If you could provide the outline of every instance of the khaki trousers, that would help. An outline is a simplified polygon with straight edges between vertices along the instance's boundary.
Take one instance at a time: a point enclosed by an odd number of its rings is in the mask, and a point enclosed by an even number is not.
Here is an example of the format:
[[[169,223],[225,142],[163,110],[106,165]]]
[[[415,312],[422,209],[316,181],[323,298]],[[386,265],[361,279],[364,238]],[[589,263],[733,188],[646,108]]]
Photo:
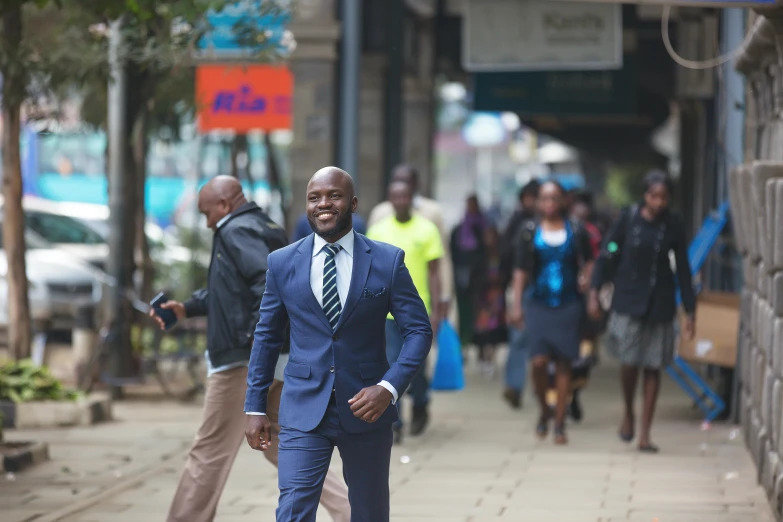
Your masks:
[[[167,522],[214,522],[219,501],[240,446],[245,440],[244,433],[247,418],[243,410],[246,389],[247,367],[240,367],[214,374],[208,379],[201,424],[188,457],[167,518]],[[320,501],[328,511],[335,522],[350,522],[350,508],[347,489],[344,483],[333,471],[328,471]],[[263,453],[267,460],[277,467],[279,434],[278,413],[283,383],[275,380],[269,391],[267,413],[272,424],[273,445]]]

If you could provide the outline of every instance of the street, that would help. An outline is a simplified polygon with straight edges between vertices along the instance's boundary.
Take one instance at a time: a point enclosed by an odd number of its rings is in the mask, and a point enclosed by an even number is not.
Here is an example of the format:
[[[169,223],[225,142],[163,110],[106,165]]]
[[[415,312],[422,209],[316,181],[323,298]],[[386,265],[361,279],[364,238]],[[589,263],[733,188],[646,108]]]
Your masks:
[[[584,395],[585,422],[569,427],[570,445],[558,448],[551,440],[538,443],[533,434],[536,412],[530,395],[522,412],[511,411],[500,399],[500,383],[480,374],[472,363],[467,368],[468,386],[462,393],[435,393],[432,425],[422,438],[406,438],[402,446],[393,448],[391,482],[392,522],[482,522],[486,521],[649,522],[765,522],[773,520],[764,493],[756,483],[756,474],[736,426],[716,425],[706,432],[700,430],[700,418],[688,399],[666,378],[653,435],[663,451],[658,455],[643,455],[618,440],[616,433],[620,405],[615,365],[605,357]],[[200,406],[171,403],[129,402],[115,405],[117,421],[92,428],[7,433],[10,440],[41,438],[50,442],[52,460],[1,482],[0,507],[3,522],[43,521],[92,522],[163,521],[175,488],[184,455],[199,421]],[[272,522],[277,499],[276,472],[262,457],[243,445],[216,516],[219,522]],[[319,522],[330,520],[325,511],[319,511]],[[332,465],[339,467],[339,456]]]

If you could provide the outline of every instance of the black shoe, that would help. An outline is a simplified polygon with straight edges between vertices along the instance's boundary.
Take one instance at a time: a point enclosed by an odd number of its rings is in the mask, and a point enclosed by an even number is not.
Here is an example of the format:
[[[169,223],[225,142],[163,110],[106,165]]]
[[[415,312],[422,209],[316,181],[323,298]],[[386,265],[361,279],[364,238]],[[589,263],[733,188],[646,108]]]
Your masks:
[[[402,429],[397,427],[393,427],[393,445],[398,445],[402,443],[403,437]]]
[[[578,392],[573,394],[572,400],[569,407],[569,411],[570,415],[576,422],[580,422],[583,417],[583,412],[579,398]]]
[[[421,435],[426,430],[429,420],[428,406],[414,406],[413,411],[413,415],[411,423],[410,434],[413,436]]]
[[[522,404],[521,393],[513,388],[506,388],[503,394],[503,397],[513,409],[522,409]]]

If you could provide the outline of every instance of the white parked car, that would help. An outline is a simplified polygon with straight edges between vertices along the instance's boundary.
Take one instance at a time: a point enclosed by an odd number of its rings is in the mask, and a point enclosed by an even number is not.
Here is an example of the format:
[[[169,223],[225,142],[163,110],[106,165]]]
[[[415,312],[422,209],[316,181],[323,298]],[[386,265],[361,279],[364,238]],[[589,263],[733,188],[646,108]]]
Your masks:
[[[76,256],[54,247],[30,231],[26,232],[27,247],[26,258],[26,267],[29,284],[29,293],[31,318],[35,324],[45,324],[49,330],[70,330],[73,326],[75,313],[78,307],[84,304],[98,305],[101,301],[102,287],[96,269]],[[8,319],[7,259],[2,244],[2,235],[0,232],[0,327],[7,327]]]
[[[83,203],[57,202],[26,195],[23,200],[23,206],[27,222],[27,227],[48,242],[83,259],[104,271],[108,268],[108,240],[110,231],[109,224],[109,208],[105,205]],[[150,243],[153,259],[161,264],[170,265],[176,262],[187,263],[191,261],[191,251],[182,245],[177,244],[176,240],[155,223],[148,221],[145,226],[145,232]],[[209,257],[197,256],[197,261],[206,266],[209,262]]]

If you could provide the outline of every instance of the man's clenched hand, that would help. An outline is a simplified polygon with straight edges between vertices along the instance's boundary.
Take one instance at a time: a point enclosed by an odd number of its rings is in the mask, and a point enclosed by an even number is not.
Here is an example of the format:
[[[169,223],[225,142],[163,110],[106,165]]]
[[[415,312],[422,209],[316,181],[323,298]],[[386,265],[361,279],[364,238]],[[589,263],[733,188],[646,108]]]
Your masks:
[[[391,403],[393,397],[390,391],[379,385],[375,385],[361,390],[349,401],[350,407],[355,416],[369,423],[374,423],[381,416]]]
[[[245,434],[248,443],[251,448],[255,450],[265,451],[271,445],[271,423],[266,415],[247,415],[247,421]]]

